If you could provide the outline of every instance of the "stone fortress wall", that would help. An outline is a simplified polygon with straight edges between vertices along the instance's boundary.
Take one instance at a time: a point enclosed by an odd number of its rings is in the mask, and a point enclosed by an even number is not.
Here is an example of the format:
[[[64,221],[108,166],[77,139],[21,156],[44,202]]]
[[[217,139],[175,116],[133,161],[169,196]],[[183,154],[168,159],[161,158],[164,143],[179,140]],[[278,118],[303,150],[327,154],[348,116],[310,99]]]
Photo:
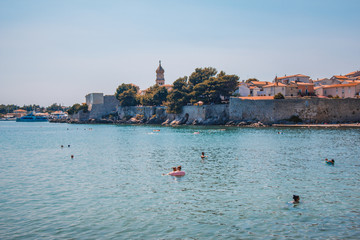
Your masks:
[[[350,98],[346,99],[324,99],[318,98],[300,99],[285,99],[263,100],[244,100],[237,98],[231,98],[229,106],[229,119],[233,121],[240,120],[253,120],[260,121],[264,123],[272,123],[291,118],[293,116],[297,116],[304,121],[310,123],[335,122],[360,122],[360,99],[354,99]]]
[[[310,98],[262,100],[243,100],[239,98],[230,98],[230,104],[194,106],[184,106],[182,114],[172,114],[166,113],[166,107],[151,107],[145,106],[123,107],[119,106],[118,100],[112,95],[107,95],[102,97],[95,96],[97,103],[89,101],[89,110],[88,119],[94,119],[99,120],[110,114],[118,116],[118,119],[129,119],[135,117],[146,119],[150,123],[160,124],[164,122],[168,123],[175,121],[179,124],[225,124],[229,121],[233,121],[237,122],[244,121],[256,122],[258,121],[269,124],[289,119],[295,115],[307,123],[320,123],[325,122],[329,123],[360,122],[360,99],[332,99]],[[87,100],[92,98],[88,94]]]

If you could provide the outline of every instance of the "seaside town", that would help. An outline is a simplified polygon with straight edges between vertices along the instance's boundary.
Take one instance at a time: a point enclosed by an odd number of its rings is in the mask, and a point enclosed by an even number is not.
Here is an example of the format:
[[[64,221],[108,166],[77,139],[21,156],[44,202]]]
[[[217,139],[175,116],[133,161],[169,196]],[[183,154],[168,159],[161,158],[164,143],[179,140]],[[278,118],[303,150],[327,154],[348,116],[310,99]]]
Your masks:
[[[0,105],[0,117],[2,121],[9,121],[13,120],[22,121],[46,121],[48,120],[56,122],[69,119],[81,110],[85,113],[91,111],[94,104],[104,104],[104,97],[110,99],[113,105],[111,112],[103,112],[104,115],[114,112],[115,105],[124,106],[166,106],[169,113],[182,113],[182,107],[191,105],[198,106],[229,103],[230,98],[236,98],[244,100],[302,99],[306,98],[337,99],[359,98],[360,86],[360,71],[358,70],[342,75],[334,75],[328,78],[313,79],[309,76],[302,74],[286,75],[280,77],[276,76],[273,81],[260,81],[255,78],[250,78],[239,82],[239,77],[235,75],[227,75],[223,72],[217,73],[216,68],[198,68],[188,77],[180,78],[172,84],[165,84],[165,71],[159,60],[159,65],[156,71],[156,80],[154,85],[145,90],[140,90],[140,88],[133,84],[124,84],[120,85],[115,94],[105,96],[101,93],[91,93],[86,96],[86,103],[79,104],[75,104],[71,107],[62,106],[55,103],[46,108],[35,105],[21,107],[13,105]],[[101,118],[104,116],[99,116],[96,118]]]

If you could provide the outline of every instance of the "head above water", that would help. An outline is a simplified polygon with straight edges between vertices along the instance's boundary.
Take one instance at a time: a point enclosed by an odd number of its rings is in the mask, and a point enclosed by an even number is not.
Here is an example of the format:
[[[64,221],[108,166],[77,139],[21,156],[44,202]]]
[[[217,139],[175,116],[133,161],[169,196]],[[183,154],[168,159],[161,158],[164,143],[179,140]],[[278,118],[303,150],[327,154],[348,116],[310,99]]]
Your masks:
[[[177,169],[179,171],[181,171],[181,166],[178,166]]]
[[[300,198],[298,195],[293,195],[293,198],[294,202],[299,202]]]
[[[202,151],[202,155],[205,155],[204,151],[203,153]]]
[[[178,169],[176,167],[172,167],[173,171],[176,171]]]

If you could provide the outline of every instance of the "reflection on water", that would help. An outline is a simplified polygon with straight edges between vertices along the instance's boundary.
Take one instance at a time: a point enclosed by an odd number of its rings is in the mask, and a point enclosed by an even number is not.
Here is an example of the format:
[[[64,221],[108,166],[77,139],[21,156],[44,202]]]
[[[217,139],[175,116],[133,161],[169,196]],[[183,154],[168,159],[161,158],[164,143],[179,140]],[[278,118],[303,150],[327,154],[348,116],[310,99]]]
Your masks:
[[[183,127],[88,125],[76,125],[41,123],[5,123],[0,123],[0,227],[0,239],[41,239],[45,238],[116,239],[257,239],[269,238],[276,239],[301,238],[330,239],[357,238],[360,234],[359,188],[360,184],[360,131],[356,129],[288,129],[265,128]],[[184,177],[161,176],[179,164],[186,173]],[[301,201],[299,205],[288,204],[294,194],[300,195]],[[329,166],[324,162],[324,158],[335,159],[335,166]],[[208,158],[201,159],[201,152],[205,152]]]

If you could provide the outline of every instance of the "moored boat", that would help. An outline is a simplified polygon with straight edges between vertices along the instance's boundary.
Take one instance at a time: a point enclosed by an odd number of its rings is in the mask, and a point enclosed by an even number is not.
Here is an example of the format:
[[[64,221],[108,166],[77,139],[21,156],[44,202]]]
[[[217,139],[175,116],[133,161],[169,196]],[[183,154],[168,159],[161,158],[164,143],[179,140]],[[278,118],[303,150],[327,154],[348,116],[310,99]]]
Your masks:
[[[16,119],[16,122],[46,122],[49,120],[46,117],[42,116],[35,115],[34,113],[31,113],[27,115]]]

